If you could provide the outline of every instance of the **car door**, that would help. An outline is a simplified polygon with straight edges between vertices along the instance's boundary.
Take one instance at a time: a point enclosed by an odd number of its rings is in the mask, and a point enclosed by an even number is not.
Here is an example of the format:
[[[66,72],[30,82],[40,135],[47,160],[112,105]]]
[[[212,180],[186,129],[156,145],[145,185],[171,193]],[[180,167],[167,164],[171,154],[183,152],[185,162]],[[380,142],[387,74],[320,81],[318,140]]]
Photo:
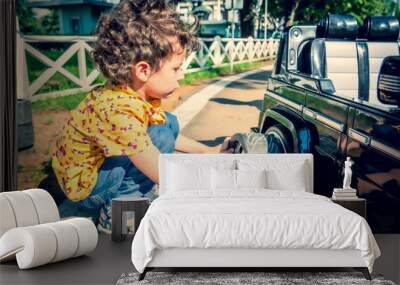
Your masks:
[[[400,114],[398,114],[376,111],[370,111],[366,108],[352,108],[349,114],[353,121],[348,131],[347,153],[354,161],[352,187],[356,188],[360,197],[367,199],[367,219],[374,233],[400,233]]]
[[[294,112],[301,116],[302,107],[303,107],[305,103],[306,93],[303,87],[299,84],[301,81],[301,77],[291,74],[287,69],[287,34],[281,41],[278,52],[278,59],[275,67],[273,76],[269,79],[268,86],[268,96],[265,97],[264,102],[264,110],[270,109],[274,106],[280,105],[284,108]]]
[[[347,120],[348,104],[342,99],[335,96],[310,91],[307,94],[305,107],[303,109],[303,116],[312,130],[313,136],[313,151],[315,163],[315,184],[316,193],[330,197],[334,187],[338,187],[338,180],[342,157],[341,143]]]

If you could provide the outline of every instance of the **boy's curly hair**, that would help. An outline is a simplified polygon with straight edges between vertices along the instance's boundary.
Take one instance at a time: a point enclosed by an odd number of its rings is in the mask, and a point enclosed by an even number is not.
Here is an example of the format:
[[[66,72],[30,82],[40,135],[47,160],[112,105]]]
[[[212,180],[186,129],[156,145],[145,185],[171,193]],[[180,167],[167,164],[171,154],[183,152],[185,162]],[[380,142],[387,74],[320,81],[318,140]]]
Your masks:
[[[112,11],[111,13],[103,15],[98,22],[96,31],[98,37],[92,52],[92,57],[97,68],[109,81],[112,85],[122,84],[131,82],[131,65],[143,60],[151,65],[155,70],[159,70],[162,59],[167,58],[175,52],[173,42],[176,39],[181,48],[185,48],[189,52],[197,50],[199,45],[198,40],[193,36],[193,32],[197,25],[197,21],[193,27],[186,26],[179,18],[179,17],[167,4],[164,0],[122,0]]]

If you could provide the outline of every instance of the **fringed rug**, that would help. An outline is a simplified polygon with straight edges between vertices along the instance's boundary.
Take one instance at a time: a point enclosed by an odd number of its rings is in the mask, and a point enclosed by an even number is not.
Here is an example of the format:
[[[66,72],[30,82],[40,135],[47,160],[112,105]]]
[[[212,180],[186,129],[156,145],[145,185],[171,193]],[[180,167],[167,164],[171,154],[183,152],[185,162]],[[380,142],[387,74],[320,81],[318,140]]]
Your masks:
[[[139,273],[134,273],[122,274],[116,285],[137,285],[154,284],[161,285],[165,284],[174,285],[198,284],[229,285],[264,284],[271,285],[319,284],[328,285],[359,285],[357,284],[395,285],[393,281],[384,280],[382,276],[372,274],[372,281],[366,280],[361,272],[356,272],[156,272],[152,271],[147,273],[144,280],[138,281]]]

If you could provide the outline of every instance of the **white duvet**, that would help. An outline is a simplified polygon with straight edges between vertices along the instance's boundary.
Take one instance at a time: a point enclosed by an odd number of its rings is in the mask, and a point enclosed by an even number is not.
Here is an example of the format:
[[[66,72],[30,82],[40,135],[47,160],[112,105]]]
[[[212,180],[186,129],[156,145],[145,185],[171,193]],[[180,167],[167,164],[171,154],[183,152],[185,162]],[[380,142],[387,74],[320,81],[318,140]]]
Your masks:
[[[228,192],[210,193],[193,191],[173,192],[167,193],[156,199],[152,204],[141,222],[132,244],[132,261],[136,269],[141,273],[152,258],[155,249],[176,248],[271,248],[278,249],[282,248],[323,249],[359,249],[371,273],[374,261],[381,254],[367,222],[360,216],[334,203],[325,197],[305,192],[283,191],[260,189],[241,189],[240,191]]]

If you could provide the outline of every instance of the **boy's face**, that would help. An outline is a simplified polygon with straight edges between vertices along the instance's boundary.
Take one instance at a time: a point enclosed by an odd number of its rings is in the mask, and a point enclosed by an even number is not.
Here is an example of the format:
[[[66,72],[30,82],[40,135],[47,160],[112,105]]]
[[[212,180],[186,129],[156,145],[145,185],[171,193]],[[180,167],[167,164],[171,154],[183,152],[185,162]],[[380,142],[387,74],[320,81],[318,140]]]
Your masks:
[[[184,50],[179,53],[174,53],[170,58],[163,60],[161,64],[161,68],[157,71],[151,74],[144,84],[144,89],[146,97],[157,98],[161,99],[167,97],[173,93],[179,86],[178,81],[184,78],[181,66],[185,59],[185,52]]]

